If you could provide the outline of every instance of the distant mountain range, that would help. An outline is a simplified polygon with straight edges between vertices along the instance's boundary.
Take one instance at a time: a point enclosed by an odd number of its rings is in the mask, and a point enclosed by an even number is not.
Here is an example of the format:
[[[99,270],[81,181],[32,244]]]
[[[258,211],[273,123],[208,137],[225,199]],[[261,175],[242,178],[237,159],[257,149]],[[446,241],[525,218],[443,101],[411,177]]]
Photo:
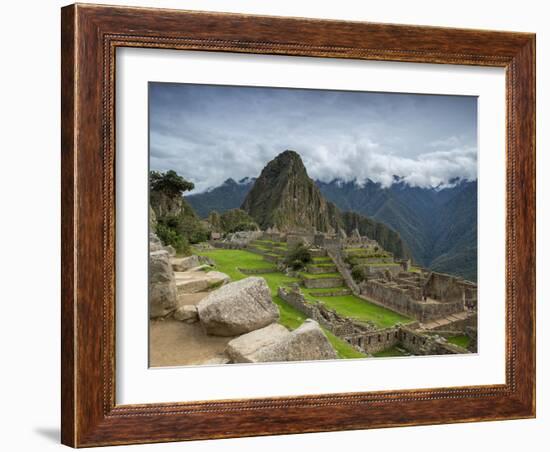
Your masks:
[[[389,188],[368,180],[365,184],[335,180],[329,183],[318,181],[314,184],[329,204],[334,204],[338,211],[351,212],[340,216],[338,221],[347,229],[353,224],[358,226],[365,217],[372,224],[362,232],[378,240],[373,234],[383,237],[382,233],[376,233],[373,224],[377,222],[390,226],[384,232],[395,230],[404,243],[403,253],[410,252],[415,262],[431,269],[461,276],[472,281],[477,281],[477,181],[451,180],[448,186],[441,188],[412,187],[397,177]],[[221,212],[240,207],[252,208],[250,201],[244,202],[256,182],[256,178],[246,178],[239,181],[228,179],[220,186],[205,192],[185,197],[199,215],[204,218],[213,210]],[[282,184],[283,177],[277,182],[275,176],[266,187],[258,188],[254,199],[257,204],[253,217],[261,226],[264,213],[268,215],[274,211],[270,203],[280,204],[274,198],[283,190],[275,187]],[[309,193],[312,189],[300,175],[300,190]],[[392,252],[397,242],[392,239],[382,245]],[[299,208],[303,210],[314,202],[320,202],[316,195]],[[285,203],[292,198],[285,196]]]
[[[432,188],[412,187],[399,179],[386,189],[377,183],[370,181],[360,185],[355,182],[344,182],[337,180],[328,183],[316,181],[323,195],[342,209],[355,211],[383,222],[397,231],[410,249],[415,261],[419,264],[437,271],[459,275],[471,281],[477,282],[477,181],[452,181],[447,188]]]
[[[185,196],[197,214],[202,218],[207,218],[210,212],[215,210],[220,214],[228,210],[240,208],[246,196],[252,187],[256,179],[254,178],[245,178],[237,181],[229,177],[222,185],[197,194],[192,194]]]

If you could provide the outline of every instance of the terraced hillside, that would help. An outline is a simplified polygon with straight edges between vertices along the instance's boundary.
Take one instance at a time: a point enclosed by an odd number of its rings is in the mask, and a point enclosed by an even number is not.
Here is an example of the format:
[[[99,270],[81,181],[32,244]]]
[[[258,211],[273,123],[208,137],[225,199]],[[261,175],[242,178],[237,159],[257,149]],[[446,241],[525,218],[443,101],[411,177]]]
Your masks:
[[[254,274],[265,278],[272,292],[274,301],[279,307],[281,316],[280,323],[291,329],[297,328],[306,319],[303,314],[288,304],[277,295],[278,288],[299,284],[306,299],[312,302],[320,301],[341,315],[362,322],[371,322],[379,328],[385,328],[400,323],[409,323],[411,319],[387,309],[359,298],[352,294],[339,273],[334,271],[336,266],[330,257],[324,252],[317,255],[307,269],[296,276],[288,276],[277,270],[276,263],[283,258],[287,250],[287,243],[265,240],[256,240],[245,250],[216,249],[196,252],[209,258],[214,262],[216,269],[229,275],[232,280],[238,280]],[[365,356],[344,341],[325,330],[331,342],[342,358],[356,358]]]

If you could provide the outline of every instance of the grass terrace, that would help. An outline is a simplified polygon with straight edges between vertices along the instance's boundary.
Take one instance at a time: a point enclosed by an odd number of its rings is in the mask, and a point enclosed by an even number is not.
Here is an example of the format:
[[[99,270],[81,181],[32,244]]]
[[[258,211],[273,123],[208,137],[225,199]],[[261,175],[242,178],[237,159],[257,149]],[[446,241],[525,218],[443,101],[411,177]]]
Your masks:
[[[306,279],[319,279],[338,278],[342,278],[342,276],[338,273],[323,273],[315,274],[302,272],[301,271],[300,276]]]
[[[335,267],[335,264],[331,262],[327,262],[317,263],[313,262],[315,263],[309,264],[315,267],[322,268],[327,267],[325,268],[330,268]]]
[[[324,256],[326,257],[314,257],[313,259],[313,263],[314,265],[327,264],[333,264],[333,263],[332,259],[328,256]]]
[[[323,292],[329,293],[341,291],[346,290],[350,290],[345,286],[340,286],[336,287],[312,289],[301,288],[301,291],[304,292],[325,293]]]
[[[390,348],[377,353],[372,354],[375,357],[392,357],[409,356],[409,354],[400,348],[396,346],[394,346]]]
[[[248,277],[237,269],[239,268],[269,268],[273,265],[263,260],[262,256],[242,250],[232,250],[217,249],[213,250],[193,250],[197,254],[209,257],[215,264],[216,269],[228,275],[234,281]],[[298,328],[305,321],[306,317],[299,311],[289,305],[277,295],[278,286],[286,286],[290,284],[299,282],[298,278],[288,277],[280,272],[274,272],[259,275],[264,278],[271,290],[273,300],[279,308],[280,314],[280,323],[291,330]],[[334,335],[328,331],[324,330],[332,345],[338,353],[340,357],[345,359],[366,357],[365,355],[357,351],[353,347]]]
[[[308,301],[318,300],[324,303],[328,308],[333,309],[341,315],[365,322],[371,321],[381,328],[389,327],[399,323],[408,323],[412,320],[390,310],[352,295],[347,295],[327,297],[313,297],[310,293],[329,292],[346,289],[342,286],[328,289],[311,289],[301,288],[302,292]],[[194,250],[196,254],[209,257],[215,263],[216,269],[229,275],[231,279],[235,281],[248,277],[237,269],[241,268],[261,269],[272,268],[273,264],[265,261],[262,256],[243,250],[235,250],[215,249],[213,250]],[[299,283],[300,279],[287,276],[280,272],[273,272],[259,275],[265,279],[272,292],[273,299],[280,309],[280,323],[290,329],[296,329],[306,318],[301,312],[289,305],[276,294],[279,286],[287,286],[293,283]],[[342,358],[355,358],[364,356],[344,341],[325,330],[331,342]],[[330,278],[341,278],[340,273],[333,273],[314,275],[303,273],[304,277],[317,278],[321,277]]]
[[[382,328],[390,327],[398,323],[406,324],[412,322],[412,319],[375,304],[359,298],[354,295],[347,295],[323,297],[312,297],[311,292],[317,293],[319,289],[301,289],[308,300],[313,301],[315,300],[320,301],[327,307],[336,311],[341,315],[365,322],[372,321],[377,327]]]
[[[471,340],[469,336],[465,335],[455,335],[457,336],[452,336],[447,338],[447,342],[451,343],[460,347],[467,349],[471,342]]]

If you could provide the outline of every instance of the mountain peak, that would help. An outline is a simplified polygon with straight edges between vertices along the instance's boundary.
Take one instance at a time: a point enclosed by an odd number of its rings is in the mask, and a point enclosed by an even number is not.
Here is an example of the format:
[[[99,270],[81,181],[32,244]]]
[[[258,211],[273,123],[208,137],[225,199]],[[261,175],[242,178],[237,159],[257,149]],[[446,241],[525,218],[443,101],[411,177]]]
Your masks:
[[[313,180],[309,178],[305,167],[299,154],[291,150],[286,150],[278,155],[265,166],[243,203],[242,209],[249,213],[261,227],[266,228],[274,226],[283,231],[288,230],[321,231],[328,232],[334,230],[334,224],[333,206],[326,202]]]
[[[230,178],[226,179],[223,183],[223,185],[235,185],[237,184],[235,180],[233,178]]]
[[[306,169],[300,156],[298,153],[292,150],[286,150],[278,155],[265,166],[261,173],[260,178],[263,175],[267,177],[277,176],[281,173],[284,173],[288,175],[293,174],[308,177]]]

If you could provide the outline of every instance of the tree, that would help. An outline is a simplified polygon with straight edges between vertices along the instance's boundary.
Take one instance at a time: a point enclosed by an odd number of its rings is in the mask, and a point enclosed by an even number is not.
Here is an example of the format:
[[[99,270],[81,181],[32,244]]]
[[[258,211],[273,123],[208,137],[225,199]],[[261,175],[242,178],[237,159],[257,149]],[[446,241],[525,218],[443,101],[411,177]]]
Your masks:
[[[306,265],[313,262],[313,258],[308,248],[302,243],[298,243],[292,248],[284,260],[285,265],[286,265],[294,270],[299,270],[305,268]]]
[[[214,210],[209,213],[208,220],[211,226],[213,231],[218,232],[222,231],[222,224],[220,214],[215,210]]]
[[[258,229],[257,225],[254,221],[244,210],[240,209],[232,209],[223,213],[220,218],[223,231],[230,233],[241,231],[253,231]]]
[[[151,171],[149,176],[150,192],[150,204],[155,215],[157,223],[156,231],[162,242],[166,245],[170,244],[181,254],[187,254],[191,251],[189,245],[208,240],[209,233],[191,207],[182,196],[183,193],[194,188],[194,184],[186,180],[174,171],[170,170],[164,173],[156,171]]]
[[[352,268],[351,273],[352,277],[355,281],[359,283],[365,280],[366,278],[365,272],[363,267],[358,265]]]
[[[173,196],[180,195],[184,192],[189,191],[194,189],[194,184],[180,176],[174,170],[170,170],[164,173],[156,171],[150,171],[150,191],[161,192],[169,196]]]

